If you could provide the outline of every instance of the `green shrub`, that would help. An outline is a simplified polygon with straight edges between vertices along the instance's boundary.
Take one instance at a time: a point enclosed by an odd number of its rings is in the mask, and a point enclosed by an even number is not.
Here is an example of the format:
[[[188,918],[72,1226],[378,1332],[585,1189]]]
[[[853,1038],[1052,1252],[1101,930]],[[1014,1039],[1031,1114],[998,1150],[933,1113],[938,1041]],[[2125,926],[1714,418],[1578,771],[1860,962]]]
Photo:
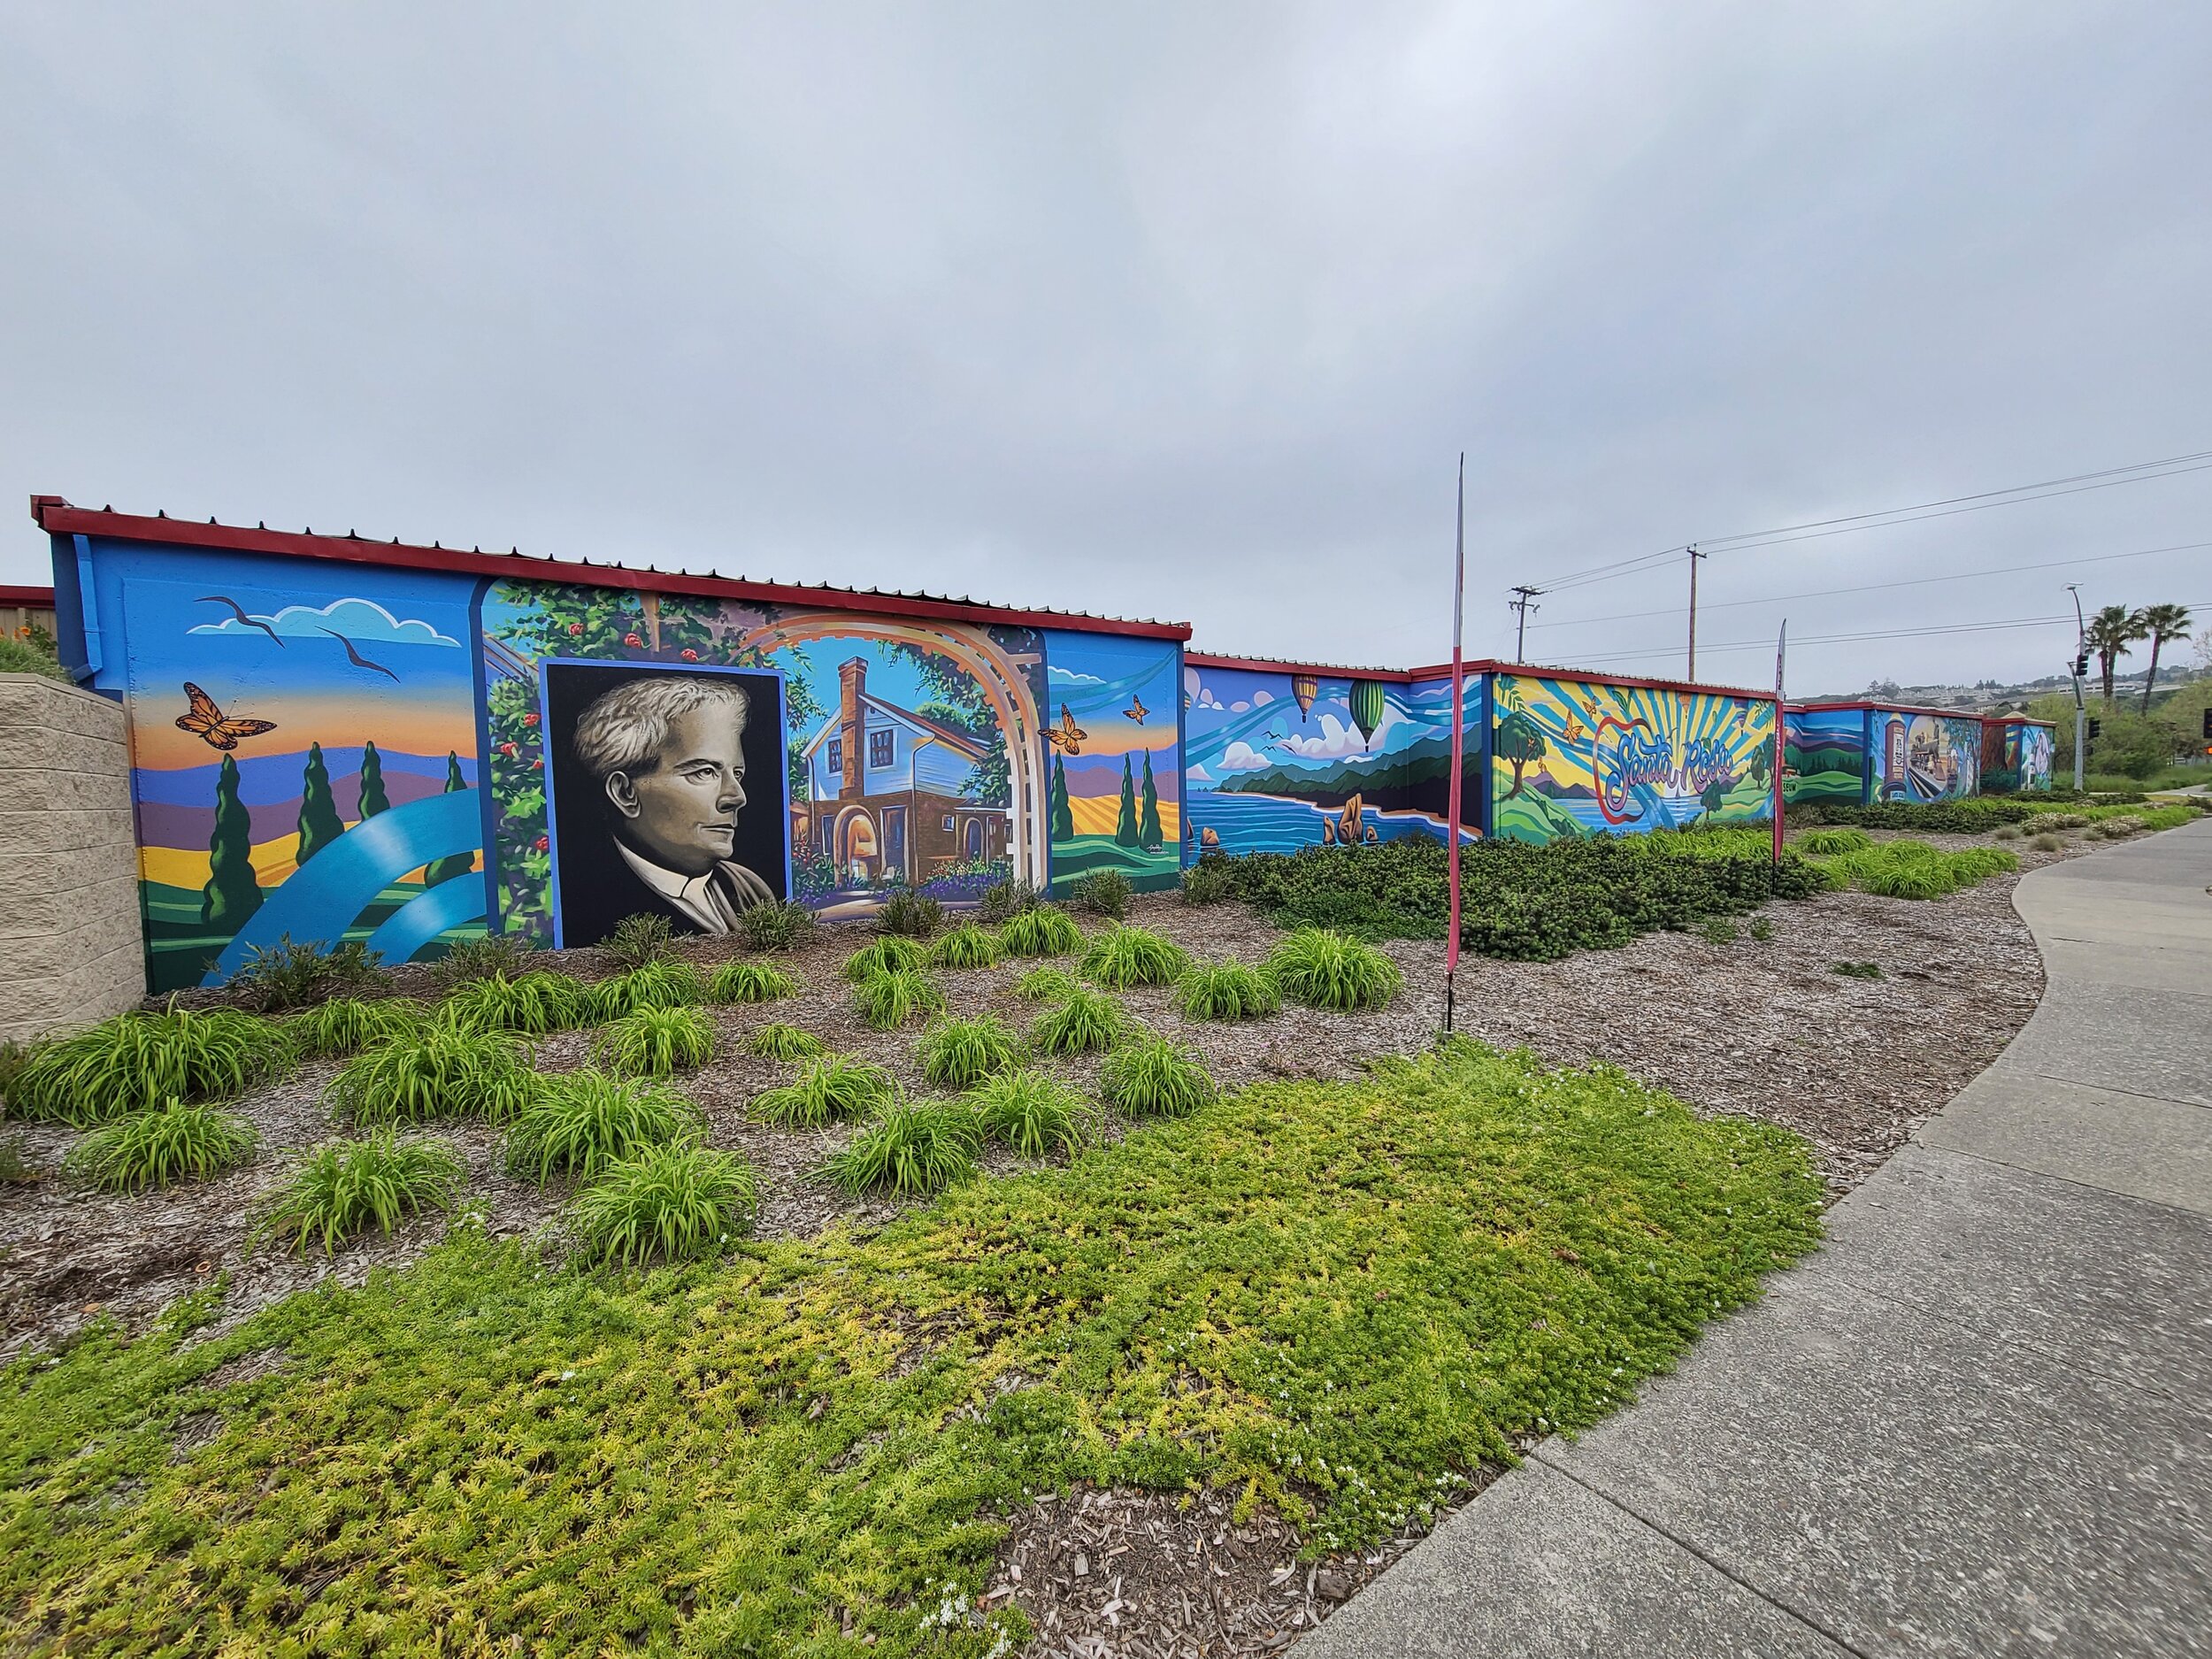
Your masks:
[[[539,1079],[519,1045],[509,1035],[433,1023],[381,1041],[347,1062],[329,1084],[325,1097],[364,1126],[411,1124],[447,1118],[471,1116],[498,1123],[514,1118],[534,1098]]]
[[[941,1012],[946,1005],[942,991],[926,972],[917,970],[891,970],[870,976],[856,986],[853,995],[855,1010],[871,1028],[881,1031],[894,1030],[917,1016]]]
[[[953,929],[936,943],[929,959],[933,966],[957,970],[986,968],[995,965],[1004,955],[997,940],[984,928],[971,920]]]
[[[1975,797],[1940,803],[1886,802],[1863,805],[1823,803],[1823,818],[1831,824],[1920,833],[1967,834],[1986,833],[2000,823],[2019,823],[2037,815],[2038,806],[2015,797]]]
[[[1128,1021],[1118,1003],[1104,993],[1078,985],[1056,1005],[1036,1017],[1030,1028],[1030,1043],[1042,1055],[1059,1056],[1105,1051],[1119,1041],[1127,1028]]]
[[[1024,957],[1041,957],[1068,954],[1083,949],[1082,931],[1069,915],[1053,905],[1039,903],[1011,917],[1001,928],[1000,941],[1008,955]]]
[[[1084,874],[1070,886],[1070,902],[1077,907],[1118,921],[1125,916],[1133,889],[1126,875],[1115,869],[1098,869]]]
[[[751,1102],[750,1113],[761,1121],[793,1127],[818,1128],[833,1120],[866,1115],[889,1103],[896,1094],[891,1073],[880,1067],[826,1054],[809,1063],[792,1083],[764,1090]]]
[[[739,913],[737,933],[745,949],[756,952],[789,950],[811,936],[817,919],[812,911],[798,902],[767,902],[756,903]]]
[[[1725,946],[1738,941],[1740,933],[1733,918],[1723,916],[1706,918],[1699,926],[1700,935],[1709,943],[1717,946]]]
[[[1773,922],[1767,917],[1760,916],[1753,918],[1749,926],[1750,935],[1754,941],[1763,943],[1772,941],[1776,931]]]
[[[664,959],[604,979],[588,988],[587,1007],[589,1018],[595,1023],[611,1021],[645,1008],[674,1008],[693,1006],[705,1000],[707,987],[699,972],[688,963]]]
[[[324,1058],[348,1056],[376,1043],[417,1029],[428,1018],[423,1006],[404,997],[365,1001],[341,996],[288,1020],[287,1028],[303,1056]]]
[[[928,965],[929,950],[918,941],[902,935],[885,935],[848,956],[842,969],[844,978],[856,984],[887,971],[918,971]]]
[[[981,1129],[972,1110],[942,1102],[895,1101],[856,1133],[849,1142],[826,1159],[819,1173],[841,1188],[853,1194],[873,1190],[901,1195],[934,1193],[975,1172]]]
[[[1181,1117],[1217,1099],[1218,1089],[1193,1052],[1165,1037],[1138,1038],[1110,1054],[1103,1070],[1103,1090],[1109,1101],[1131,1117]]]
[[[2193,802],[2154,809],[2139,815],[2142,828],[2147,831],[2158,832],[2177,827],[2194,819],[2200,813],[2200,807]]]
[[[1074,994],[1084,988],[1077,979],[1065,968],[1042,964],[1022,974],[1013,985],[1014,995],[1025,1000],[1040,1001],[1060,999]]]
[[[619,968],[633,970],[675,956],[675,934],[670,918],[657,914],[641,912],[623,918],[600,948]]]
[[[826,1052],[826,1046],[820,1038],[799,1027],[787,1024],[769,1024],[760,1027],[747,1038],[744,1045],[748,1052],[757,1056],[781,1062],[820,1056]]]
[[[590,995],[582,983],[565,973],[539,970],[511,979],[501,973],[467,980],[457,987],[438,1008],[438,1018],[460,1029],[480,1032],[511,1032],[528,1036],[541,1036],[583,1025],[589,1010]]]
[[[968,1088],[987,1077],[1017,1065],[1021,1056],[1020,1038],[994,1013],[972,1019],[938,1021],[926,1032],[918,1048],[918,1057],[926,1079],[933,1087],[956,1091]]]
[[[628,1076],[663,1078],[704,1065],[713,1056],[716,1031],[709,1019],[694,1008],[645,1006],[608,1024],[596,1041],[595,1052],[600,1063]]]
[[[65,1172],[94,1186],[113,1192],[137,1192],[149,1187],[165,1187],[178,1181],[206,1179],[250,1160],[257,1143],[257,1133],[244,1119],[208,1105],[188,1105],[173,1098],[163,1106],[94,1127],[65,1159]]]
[[[250,1006],[267,1013],[305,1008],[328,996],[354,995],[387,979],[378,965],[381,957],[361,941],[343,941],[333,948],[318,940],[295,944],[287,933],[272,947],[250,947],[246,958],[227,980],[225,988]]]
[[[123,1013],[75,1034],[33,1046],[7,1087],[11,1110],[19,1117],[84,1127],[157,1105],[173,1097],[189,1102],[232,1099],[280,1073],[296,1057],[288,1033],[273,1022],[234,1010],[180,1010],[172,1007],[159,1013]]]
[[[967,1100],[983,1133],[1028,1158],[1042,1158],[1056,1149],[1072,1154],[1094,1139],[1095,1112],[1083,1095],[1049,1075],[1029,1070],[1002,1071],[980,1082],[968,1093]]]
[[[699,1133],[703,1125],[697,1109],[664,1087],[585,1069],[549,1077],[534,1100],[514,1122],[507,1136],[507,1162],[512,1174],[543,1185],[557,1178],[589,1179],[649,1148],[664,1145]]]
[[[719,1004],[757,1004],[797,995],[801,986],[792,975],[769,964],[740,960],[725,964],[714,973],[707,987],[707,999]]]
[[[887,935],[916,939],[926,938],[942,925],[943,907],[935,898],[925,896],[909,887],[899,887],[884,902],[876,917],[877,924]]]
[[[759,1206],[759,1182],[753,1167],[737,1156],[684,1141],[645,1148],[611,1165],[580,1190],[569,1209],[569,1224],[585,1258],[628,1265],[695,1259],[718,1253],[731,1239],[749,1233]]]
[[[495,977],[514,979],[529,972],[537,949],[535,941],[526,934],[487,934],[454,942],[434,964],[434,978],[442,987],[449,989],[474,979]]]
[[[1209,852],[1202,855],[1198,863],[1183,872],[1180,893],[1182,902],[1187,905],[1203,906],[1225,902],[1237,896],[1237,883],[1231,862],[1220,853]]]
[[[1177,990],[1177,1005],[1187,1018],[1226,1021],[1267,1017],[1280,1011],[1281,995],[1263,974],[1239,962],[1194,967],[1182,977]]]
[[[462,1175],[460,1162],[445,1142],[426,1137],[401,1137],[388,1129],[355,1141],[326,1141],[298,1156],[282,1185],[271,1195],[252,1233],[253,1241],[276,1237],[293,1251],[303,1251],[311,1240],[319,1240],[326,1252],[374,1226],[388,1236],[402,1220],[413,1214],[452,1207]]]
[[[1302,929],[1278,943],[1266,958],[1264,972],[1284,996],[1315,1008],[1344,1012],[1385,1007],[1402,987],[1402,975],[1393,960],[1378,949],[1329,929]]]
[[[1801,836],[1797,844],[1801,850],[1809,854],[1831,855],[1847,853],[1872,847],[1874,839],[1863,830],[1853,827],[1816,828]]]
[[[1171,984],[1190,966],[1188,954],[1159,934],[1139,926],[1116,926],[1092,940],[1081,960],[1081,972],[1100,984],[1116,989]]]
[[[1885,976],[1878,964],[1872,962],[1846,962],[1832,964],[1831,972],[1840,976],[1866,979],[1880,979]]]
[[[1026,880],[1010,879],[995,884],[983,892],[979,902],[979,915],[985,923],[997,924],[1036,908],[1042,902],[1042,895],[1035,885]]]
[[[0,673],[24,673],[34,674],[71,684],[71,674],[59,662],[50,640],[42,641],[10,634],[0,634]]]
[[[2091,820],[2086,815],[2078,813],[2052,813],[2039,817],[2035,822],[2038,828],[2048,831],[2078,830],[2086,826]]]

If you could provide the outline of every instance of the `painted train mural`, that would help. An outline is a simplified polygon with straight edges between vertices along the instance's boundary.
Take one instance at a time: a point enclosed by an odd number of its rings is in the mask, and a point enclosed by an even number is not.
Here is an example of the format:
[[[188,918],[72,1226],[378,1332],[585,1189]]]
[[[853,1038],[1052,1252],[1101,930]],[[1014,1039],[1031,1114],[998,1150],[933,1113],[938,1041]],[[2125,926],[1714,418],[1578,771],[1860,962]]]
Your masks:
[[[357,939],[396,964],[490,930],[571,946],[599,941],[626,914],[653,912],[684,932],[727,933],[751,904],[790,899],[830,918],[864,918],[902,887],[962,907],[1008,877],[1064,895],[1088,872],[1118,870],[1141,891],[1170,888],[1198,857],[1445,835],[1452,716],[1447,671],[1344,670],[1187,653],[1187,628],[883,595],[659,575],[83,511],[47,497],[34,505],[53,540],[63,659],[127,711],[149,987],[219,983],[262,947]],[[1776,703],[1761,695],[1474,663],[1465,674],[1461,835],[1532,841],[1768,818],[1776,787]],[[1865,704],[1791,708],[1780,761],[1788,800],[1944,800],[1983,787],[2048,788],[2050,728]]]

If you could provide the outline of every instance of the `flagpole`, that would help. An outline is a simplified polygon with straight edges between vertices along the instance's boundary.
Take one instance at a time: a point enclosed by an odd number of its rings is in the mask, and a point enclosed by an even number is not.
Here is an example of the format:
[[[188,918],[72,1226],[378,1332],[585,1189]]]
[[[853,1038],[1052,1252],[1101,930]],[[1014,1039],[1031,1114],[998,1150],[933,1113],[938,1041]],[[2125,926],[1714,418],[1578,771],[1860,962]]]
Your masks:
[[[1461,887],[1460,872],[1460,829],[1463,801],[1463,604],[1464,576],[1464,451],[1459,460],[1453,617],[1451,719],[1447,845],[1448,850],[1448,916],[1445,981],[1446,999],[1444,1029],[1448,1036],[1453,1030],[1455,971],[1460,951]]]
[[[1786,643],[1786,618],[1783,618],[1778,634],[1775,684],[1775,743],[1773,773],[1773,861],[1778,866],[1783,855],[1785,833],[1785,797],[1783,773],[1786,748],[1785,675]]]

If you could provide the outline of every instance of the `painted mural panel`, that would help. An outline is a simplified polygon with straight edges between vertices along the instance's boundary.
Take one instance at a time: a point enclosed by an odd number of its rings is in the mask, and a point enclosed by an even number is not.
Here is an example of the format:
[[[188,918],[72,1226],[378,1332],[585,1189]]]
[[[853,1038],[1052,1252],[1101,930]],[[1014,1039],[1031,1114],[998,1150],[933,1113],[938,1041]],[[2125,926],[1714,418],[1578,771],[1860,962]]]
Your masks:
[[[1185,795],[1191,827],[1187,852],[1289,852],[1310,845],[1387,841],[1414,832],[1442,837],[1450,719],[1448,682],[1407,684],[1307,672],[1244,670],[1187,664],[1183,671]],[[1468,708],[1479,706],[1479,679],[1468,682]],[[1463,817],[1477,819],[1471,794]]]
[[[662,672],[748,670],[742,804],[726,827],[707,813],[705,842],[745,838],[764,816],[784,826],[776,849],[752,835],[747,856],[725,860],[758,879],[757,888],[733,872],[709,877],[720,891],[674,907],[673,921],[710,932],[749,902],[786,893],[828,917],[866,915],[902,886],[962,906],[1008,875],[1042,880],[1047,868],[1042,727],[1044,647],[1037,631],[540,583],[495,584],[481,608],[502,925],[549,940],[555,932],[556,901],[570,882],[554,870],[556,825],[547,812],[544,670],[596,662],[658,666]],[[574,795],[598,803],[608,781],[572,741],[553,762],[581,780]],[[769,735],[780,736],[780,758],[769,761]],[[620,843],[602,849],[627,869]],[[589,942],[564,924],[563,943]]]
[[[1177,674],[1181,651],[1170,641],[1047,629],[1044,637],[1049,703],[1044,736],[1049,757],[1048,810],[1051,891],[1064,896],[1080,876],[1098,869],[1118,869],[1138,890],[1162,890],[1179,884],[1183,823]]]
[[[1633,833],[1704,823],[1767,821],[1770,818],[1776,736],[1773,703],[1763,700],[1609,683],[1498,674],[1493,692],[1493,834],[1539,843],[1569,836]]]
[[[127,574],[119,587],[150,987],[157,992],[222,981],[257,949],[279,942],[365,941],[388,962],[405,961],[481,926],[485,912],[466,580],[335,566],[293,573],[265,560],[184,554],[162,560],[163,580]]]
[[[1867,710],[1860,708],[1790,710],[1786,717],[1784,788],[1786,803],[1823,802],[1860,804],[1865,799]]]
[[[1978,793],[1981,766],[1982,729],[1979,719],[1876,709],[1869,718],[1872,786],[1871,798],[1877,801],[1937,802],[1962,798]]]
[[[1985,793],[2013,793],[2047,791],[2051,788],[2055,733],[2050,726],[2036,722],[1993,720],[1984,723],[1981,789]]]

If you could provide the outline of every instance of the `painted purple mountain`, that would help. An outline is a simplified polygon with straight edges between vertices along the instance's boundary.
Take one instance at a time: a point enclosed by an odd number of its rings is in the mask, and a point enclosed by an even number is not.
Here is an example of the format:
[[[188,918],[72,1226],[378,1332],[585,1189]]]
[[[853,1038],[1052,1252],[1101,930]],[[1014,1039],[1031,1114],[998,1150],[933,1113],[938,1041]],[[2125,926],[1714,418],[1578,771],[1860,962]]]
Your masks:
[[[275,807],[289,798],[296,804],[302,789],[306,752],[303,750],[240,759],[241,799],[249,808]],[[202,766],[173,770],[136,769],[134,773],[134,792],[141,803],[213,807],[220,761]],[[396,803],[402,797],[390,787],[400,774],[432,778],[442,789],[446,777],[446,757],[418,756],[397,750],[379,750],[388,791]],[[364,751],[360,747],[324,747],[324,760],[333,778],[357,773]],[[459,762],[464,779],[472,787],[478,782],[475,760],[464,757]]]

